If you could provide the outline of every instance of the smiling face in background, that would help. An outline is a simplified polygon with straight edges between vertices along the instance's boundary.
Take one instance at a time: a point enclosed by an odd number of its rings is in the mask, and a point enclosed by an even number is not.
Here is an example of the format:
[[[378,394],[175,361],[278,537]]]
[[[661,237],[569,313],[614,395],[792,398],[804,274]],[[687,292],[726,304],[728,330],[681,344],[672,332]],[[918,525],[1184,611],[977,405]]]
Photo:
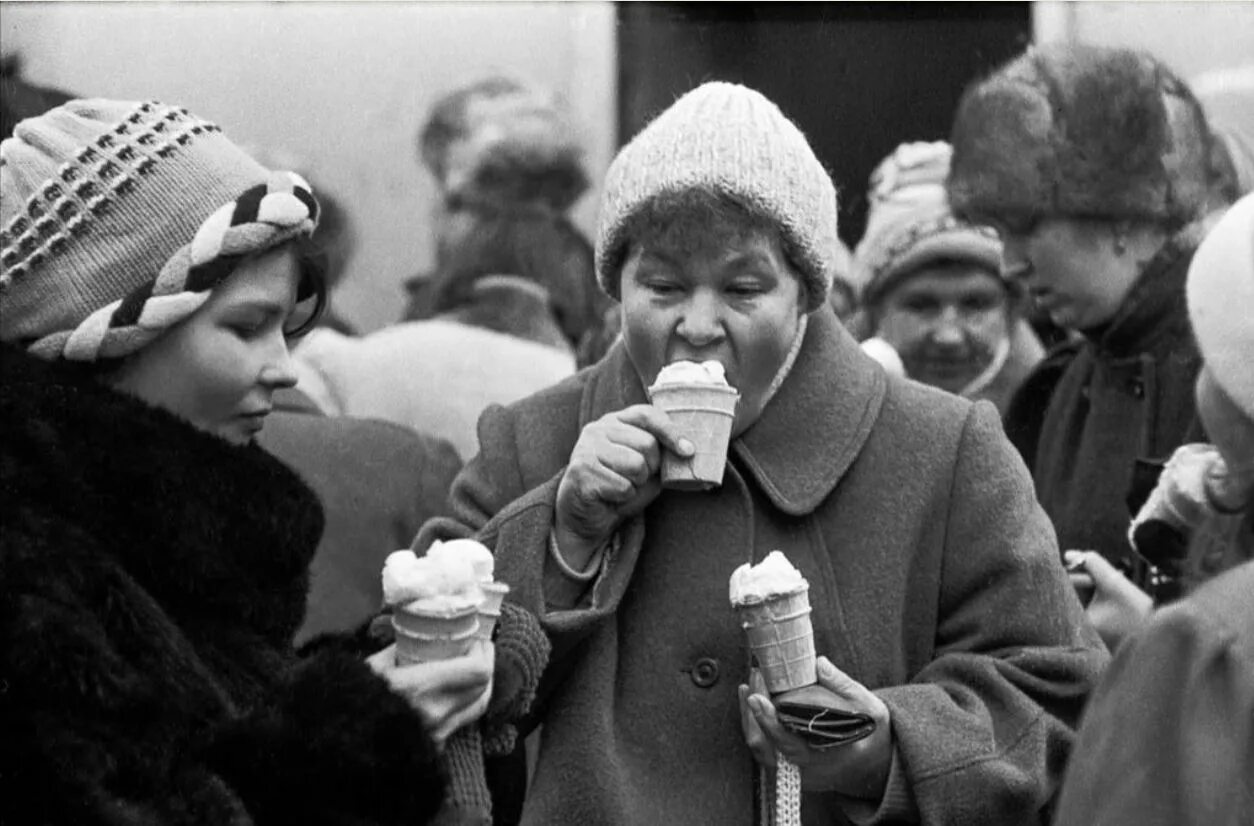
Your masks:
[[[901,280],[880,299],[876,334],[898,350],[910,378],[957,394],[990,365],[998,348],[1008,339],[1010,330],[1008,294],[1000,278],[976,263],[949,262],[922,267]]]
[[[247,260],[214,289],[208,300],[192,315],[125,360],[111,380],[114,387],[174,413],[199,428],[236,444],[248,443],[260,429],[272,405],[272,395],[277,389],[294,386],[296,379],[285,335],[295,307],[300,272],[295,251],[288,244]]]
[[[728,382],[741,393],[732,434],[742,433],[761,415],[770,385],[786,359],[798,331],[805,298],[800,279],[786,259],[778,234],[747,219],[715,214],[698,221],[659,222],[668,228],[633,236],[621,274],[623,336],[628,354],[645,386],[652,383],[663,366],[677,360],[717,360],[725,366]]]

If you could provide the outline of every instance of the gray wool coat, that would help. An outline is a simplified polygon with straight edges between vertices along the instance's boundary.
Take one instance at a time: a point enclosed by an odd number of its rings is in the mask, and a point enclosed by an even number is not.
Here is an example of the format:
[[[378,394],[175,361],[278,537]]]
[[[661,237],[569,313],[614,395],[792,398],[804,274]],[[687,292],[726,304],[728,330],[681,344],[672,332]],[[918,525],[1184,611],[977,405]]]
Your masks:
[[[889,789],[874,821],[964,825],[1042,823],[1061,778],[1081,704],[1108,660],[1061,569],[1054,533],[1036,500],[1026,469],[1004,436],[995,411],[908,381],[887,378],[824,307],[813,315],[794,368],[758,421],[733,443],[722,488],[702,493],[664,492],[639,516],[620,526],[620,544],[576,608],[553,605],[555,571],[546,550],[558,481],[583,424],[646,398],[643,388],[620,343],[598,364],[517,404],[489,409],[479,421],[481,451],[454,482],[454,518],[430,521],[415,542],[420,548],[436,538],[476,535],[496,552],[498,576],[513,586],[512,598],[539,614],[555,648],[534,708],[544,730],[523,820],[527,824],[754,824],[757,768],[742,735],[736,686],[747,679],[749,660],[742,632],[728,604],[728,578],[736,567],[780,548],[809,580],[817,651],[879,694],[891,711],[896,750]],[[805,798],[805,823],[844,824],[847,801],[816,793]]]

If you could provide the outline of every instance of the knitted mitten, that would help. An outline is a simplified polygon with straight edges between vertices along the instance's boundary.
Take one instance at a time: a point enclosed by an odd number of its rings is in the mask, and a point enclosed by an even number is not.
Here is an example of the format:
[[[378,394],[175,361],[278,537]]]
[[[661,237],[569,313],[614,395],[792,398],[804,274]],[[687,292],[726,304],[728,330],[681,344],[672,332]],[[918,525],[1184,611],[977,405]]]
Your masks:
[[[442,806],[433,823],[437,826],[492,826],[492,802],[485,775],[483,759],[483,745],[478,727],[467,726],[454,733],[447,742],[441,760],[449,779],[448,791]]]
[[[536,689],[549,657],[550,644],[536,617],[529,611],[509,602],[504,602],[494,635],[495,655],[494,687],[493,694],[482,724],[484,752],[490,756],[509,754],[514,748],[517,733],[513,723],[527,714],[535,697]]]

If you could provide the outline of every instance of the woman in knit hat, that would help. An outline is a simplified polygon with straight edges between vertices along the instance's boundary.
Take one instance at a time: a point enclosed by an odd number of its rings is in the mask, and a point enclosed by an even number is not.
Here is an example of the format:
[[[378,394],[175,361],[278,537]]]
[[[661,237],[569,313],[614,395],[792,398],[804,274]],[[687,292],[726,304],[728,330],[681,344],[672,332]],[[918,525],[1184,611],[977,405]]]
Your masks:
[[[304,246],[317,221],[317,203],[303,178],[261,168],[209,123],[180,108],[159,104],[76,100],[21,124],[0,147],[3,221],[0,239],[0,357],[2,361],[0,483],[6,510],[0,559],[0,672],[4,679],[1,821],[10,822],[161,824],[416,823],[431,817],[444,796],[434,743],[483,711],[492,674],[492,649],[444,664],[397,667],[387,649],[373,656],[345,640],[296,658],[290,643],[304,613],[307,570],[324,522],[318,501],[295,474],[254,444],[278,390],[295,384],[286,339],[310,323],[324,297],[320,274],[306,266]]]
[[[835,189],[802,133],[767,98],[742,86],[709,82],[681,97],[619,152],[605,179],[597,247],[598,278],[621,306],[623,337],[596,366],[509,407],[488,409],[479,422],[480,449],[453,486],[454,519],[433,520],[415,543],[474,534],[495,550],[497,571],[523,605],[539,613],[554,645],[532,716],[544,729],[522,819],[523,824],[765,823],[759,810],[771,793],[777,754],[799,766],[805,822],[842,823],[850,818],[979,824],[1041,822],[1082,698],[1106,661],[1059,566],[1052,532],[992,408],[885,375],[839,324],[827,300],[837,222]],[[781,730],[768,697],[750,690],[750,659],[726,591],[731,571],[779,548],[809,580],[820,684],[832,702],[872,718],[875,731],[854,745],[818,752]],[[700,491],[663,490],[658,473],[664,452],[690,456],[694,447],[666,413],[647,403],[646,390],[664,366],[679,359],[719,361],[739,396],[722,485]]]
[[[1254,369],[1254,316],[1254,195],[1247,195],[1227,212],[1199,247],[1188,272],[1188,310],[1204,363],[1196,385],[1197,410],[1222,459],[1204,482],[1212,514],[1193,537],[1190,559],[1199,574],[1214,576],[1181,602],[1157,612],[1145,627],[1121,646],[1109,672],[1090,702],[1060,802],[1057,826],[1199,826],[1248,824],[1254,809],[1254,593]]]
[[[855,270],[871,334],[897,350],[909,377],[967,398],[989,400],[1004,414],[1012,395],[1044,353],[1042,347],[1020,314],[1021,287],[1001,275],[1001,244],[993,230],[959,221],[950,211],[944,189],[952,150],[945,142],[902,144],[872,173],[868,229],[857,249]]]
[[[1006,428],[1031,467],[1040,500],[1053,521],[1062,548],[1092,550],[1130,571],[1140,568],[1125,538],[1136,460],[1162,461],[1196,432],[1193,385],[1201,361],[1189,331],[1184,298],[1185,274],[1199,239],[1213,174],[1211,136],[1199,103],[1182,81],[1157,59],[1135,51],[1078,45],[1033,47],[967,91],[959,105],[952,132],[953,160],[947,186],[951,205],[958,216],[995,227],[1004,243],[1004,267],[1058,326],[1079,332],[1079,341],[1054,351],[1025,383],[1007,417]]]

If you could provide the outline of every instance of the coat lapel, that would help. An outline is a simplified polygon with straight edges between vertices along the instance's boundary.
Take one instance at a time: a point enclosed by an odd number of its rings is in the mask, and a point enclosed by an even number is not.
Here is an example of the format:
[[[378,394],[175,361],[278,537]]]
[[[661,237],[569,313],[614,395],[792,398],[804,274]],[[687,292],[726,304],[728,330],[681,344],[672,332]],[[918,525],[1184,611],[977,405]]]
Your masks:
[[[793,516],[812,512],[831,492],[858,455],[878,415],[887,388],[884,370],[864,353],[826,305],[810,316],[803,346],[788,376],[757,422],[731,445],[732,456],[763,490],[776,508]],[[620,340],[591,373],[581,401],[580,428],[607,413],[647,401],[645,390]]]

